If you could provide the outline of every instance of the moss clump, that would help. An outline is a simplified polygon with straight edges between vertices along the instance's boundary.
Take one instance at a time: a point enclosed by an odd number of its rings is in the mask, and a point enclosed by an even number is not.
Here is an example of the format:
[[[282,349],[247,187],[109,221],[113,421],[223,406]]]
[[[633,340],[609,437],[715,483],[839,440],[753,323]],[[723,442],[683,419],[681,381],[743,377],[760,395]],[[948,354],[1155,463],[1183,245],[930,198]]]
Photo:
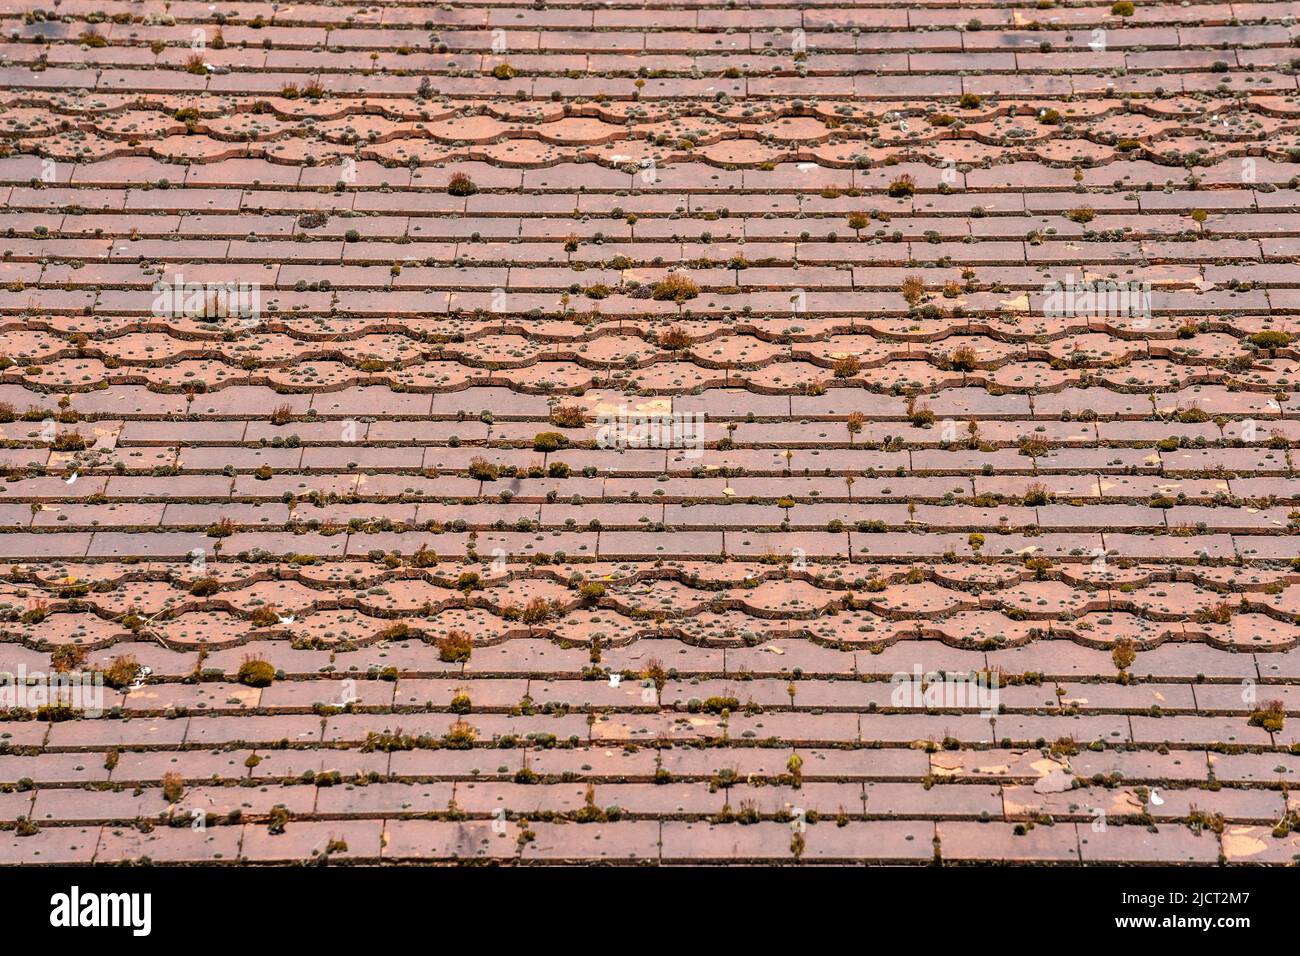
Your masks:
[[[53,450],[65,452],[72,451],[80,451],[86,449],[86,442],[83,436],[77,431],[58,433],[52,444]]]
[[[378,752],[390,753],[397,751],[407,751],[414,750],[419,742],[415,737],[403,733],[400,728],[396,731],[369,732],[365,741],[360,749],[363,753]]]
[[[1116,643],[1112,651],[1112,661],[1118,670],[1122,672],[1127,670],[1136,660],[1136,646],[1131,638],[1120,638]]]
[[[674,326],[656,336],[659,346],[670,351],[682,351],[690,345],[690,337],[685,331],[678,327]]]
[[[447,663],[465,663],[471,658],[473,644],[471,637],[463,632],[459,631],[451,631],[436,642],[440,660]]]
[[[448,183],[447,192],[451,195],[461,197],[471,196],[477,192],[477,188],[469,176],[463,173],[455,173],[450,178]]]
[[[55,672],[62,673],[79,669],[84,663],[86,656],[86,651],[82,646],[75,644],[63,644],[55,647],[51,654],[51,667]]]
[[[861,371],[861,362],[858,356],[853,354],[848,354],[837,357],[833,364],[833,373],[836,378],[845,379],[853,377]]]
[[[740,705],[738,699],[734,697],[725,697],[715,696],[707,699],[703,702],[701,708],[704,712],[714,714],[719,714],[724,711],[733,712],[737,711]]]
[[[465,722],[458,720],[449,729],[442,739],[442,745],[448,749],[471,750],[476,740],[476,732],[472,726]]]
[[[1260,727],[1271,733],[1281,732],[1284,726],[1285,718],[1285,710],[1283,702],[1279,700],[1272,700],[1252,712],[1248,721],[1250,726]]]
[[[238,681],[245,686],[254,687],[266,687],[271,685],[275,677],[275,668],[268,662],[262,659],[254,658],[246,658],[240,666],[238,673]]]
[[[191,595],[198,597],[208,597],[220,591],[221,587],[220,583],[215,577],[203,577],[194,580],[191,584],[189,590]]]
[[[909,175],[905,174],[893,180],[888,189],[888,196],[895,198],[904,198],[913,196],[916,191],[916,185],[914,179]]]
[[[218,521],[209,526],[206,531],[206,536],[210,538],[223,538],[228,537],[234,534],[234,524],[229,517],[223,517]]]
[[[22,614],[20,619],[22,623],[30,625],[41,623],[48,617],[48,605],[43,601],[38,599]]]
[[[556,451],[567,446],[569,442],[566,436],[557,432],[540,432],[533,438],[533,451],[547,453]]]
[[[1292,340],[1292,334],[1279,330],[1263,330],[1252,334],[1249,338],[1249,342],[1257,348],[1269,350],[1288,346]]]
[[[553,425],[564,428],[578,428],[584,425],[585,420],[583,407],[576,404],[558,405],[550,411],[550,420]]]
[[[494,481],[498,479],[500,472],[499,467],[483,458],[477,457],[471,460],[468,467],[468,476],[480,481]]]
[[[255,627],[269,627],[279,623],[279,615],[273,605],[265,605],[256,609],[252,614],[250,618],[250,622]]]
[[[967,372],[975,371],[978,356],[971,346],[958,346],[948,357],[948,364],[954,371]]]
[[[164,775],[162,786],[163,794],[166,800],[170,803],[178,803],[184,794],[184,781],[182,776],[176,772],[169,772]]]
[[[119,690],[128,688],[139,679],[142,669],[136,658],[130,655],[124,655],[114,658],[102,675],[105,685]]]
[[[653,286],[652,299],[659,301],[671,301],[680,302],[697,297],[699,293],[698,284],[686,274],[679,272],[672,272]]]
[[[68,704],[60,703],[44,704],[37,708],[36,719],[52,723],[76,719],[82,716],[82,711],[75,709]]]

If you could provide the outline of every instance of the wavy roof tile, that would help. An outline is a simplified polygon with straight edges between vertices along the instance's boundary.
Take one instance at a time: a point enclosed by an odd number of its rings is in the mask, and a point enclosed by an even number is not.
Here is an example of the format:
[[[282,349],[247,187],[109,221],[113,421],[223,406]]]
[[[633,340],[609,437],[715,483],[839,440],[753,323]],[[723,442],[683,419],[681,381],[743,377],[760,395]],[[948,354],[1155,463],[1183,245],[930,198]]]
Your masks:
[[[0,862],[496,862],[1293,863],[1300,853],[1289,783],[1300,770],[1300,570],[1296,314],[1300,309],[1300,3],[678,2],[230,3],[9,2],[0,13],[0,668],[27,677],[0,709]],[[34,688],[50,673],[104,675],[102,698],[47,702]]]

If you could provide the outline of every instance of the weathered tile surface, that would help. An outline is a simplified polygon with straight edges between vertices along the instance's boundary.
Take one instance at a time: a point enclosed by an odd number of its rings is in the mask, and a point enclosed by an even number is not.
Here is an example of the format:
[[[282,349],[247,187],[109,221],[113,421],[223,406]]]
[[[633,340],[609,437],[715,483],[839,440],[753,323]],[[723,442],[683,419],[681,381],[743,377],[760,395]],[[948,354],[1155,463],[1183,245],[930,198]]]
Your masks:
[[[1294,3],[845,3],[538,0],[258,6],[9,0],[0,13],[0,669],[28,680],[0,704],[0,863],[723,863],[1289,864],[1295,862],[1300,762],[1300,404],[1293,393],[1300,370],[1300,120]],[[109,676],[101,697],[53,707],[37,691],[50,671]]]

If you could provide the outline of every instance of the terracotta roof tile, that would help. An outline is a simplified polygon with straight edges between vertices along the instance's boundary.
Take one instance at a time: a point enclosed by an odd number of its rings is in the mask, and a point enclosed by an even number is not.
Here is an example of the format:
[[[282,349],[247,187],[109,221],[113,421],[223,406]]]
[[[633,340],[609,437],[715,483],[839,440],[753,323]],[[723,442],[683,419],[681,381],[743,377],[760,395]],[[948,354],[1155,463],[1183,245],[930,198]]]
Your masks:
[[[56,13],[16,2],[0,18],[0,669],[28,675],[0,709],[0,863],[603,862],[1293,863],[1300,693],[1300,514],[1295,470],[1300,159],[1294,4],[880,5],[512,3],[365,7],[63,2]],[[54,707],[35,690],[51,671],[107,676],[100,695]]]

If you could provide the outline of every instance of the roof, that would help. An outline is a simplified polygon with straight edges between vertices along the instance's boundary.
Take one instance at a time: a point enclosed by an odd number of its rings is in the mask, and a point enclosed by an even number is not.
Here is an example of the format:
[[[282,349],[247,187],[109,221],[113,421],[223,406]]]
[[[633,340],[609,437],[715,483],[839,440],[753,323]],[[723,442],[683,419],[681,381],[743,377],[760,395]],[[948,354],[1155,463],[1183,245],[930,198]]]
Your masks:
[[[0,862],[499,862],[1290,863],[1299,851],[1288,784],[1300,769],[1300,595],[1295,314],[1300,307],[1300,109],[1294,68],[1300,3],[670,2],[236,3],[14,2],[0,16],[0,468],[0,668],[27,676],[105,674],[102,696],[49,707],[25,685],[0,726]]]

